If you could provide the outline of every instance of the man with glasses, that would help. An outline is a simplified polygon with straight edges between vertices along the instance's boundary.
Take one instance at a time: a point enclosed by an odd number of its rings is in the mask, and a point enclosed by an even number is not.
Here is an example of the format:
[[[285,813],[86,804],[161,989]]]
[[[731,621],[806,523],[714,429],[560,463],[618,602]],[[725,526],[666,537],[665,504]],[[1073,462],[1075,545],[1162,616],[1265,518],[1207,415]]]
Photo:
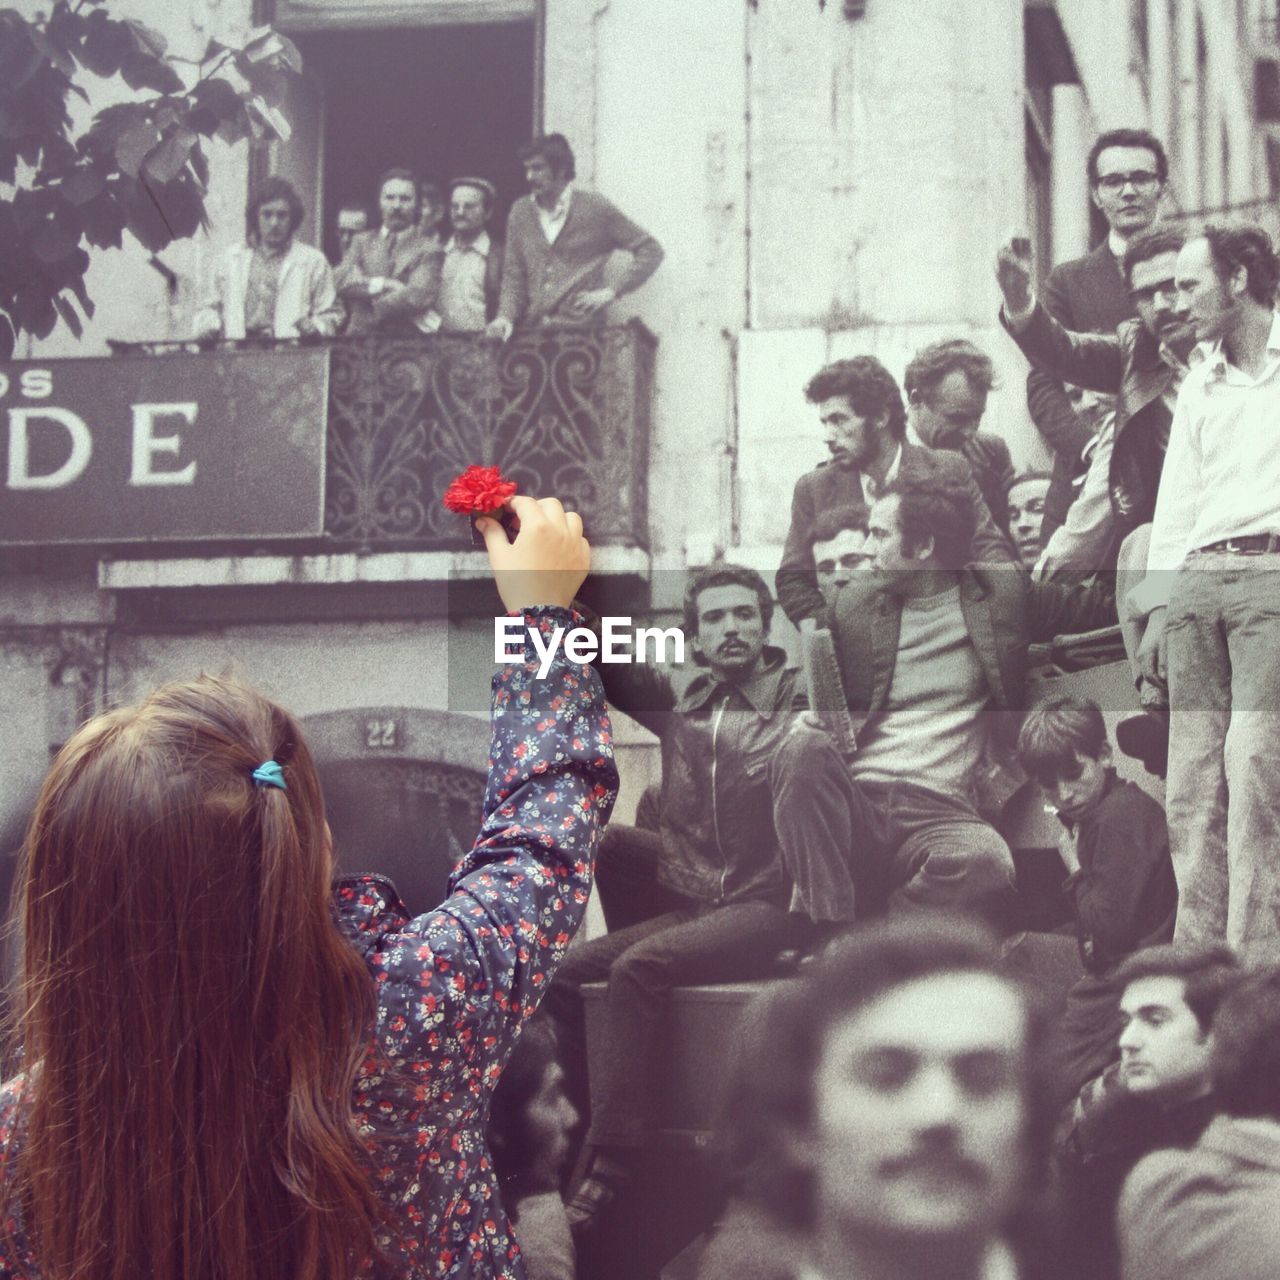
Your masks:
[[[1087,167],[1091,198],[1108,223],[1108,236],[1090,254],[1055,266],[1045,283],[1041,298],[1048,313],[1070,331],[1113,334],[1120,323],[1138,316],[1120,266],[1130,240],[1156,223],[1168,168],[1164,147],[1154,136],[1144,130],[1120,129],[1101,134],[1090,150]],[[1063,523],[1074,496],[1074,483],[1085,471],[1084,453],[1094,434],[1073,408],[1059,376],[1036,367],[1028,376],[1027,399],[1032,421],[1055,456],[1054,477],[1046,507],[1042,538],[1047,543],[1054,529]]]

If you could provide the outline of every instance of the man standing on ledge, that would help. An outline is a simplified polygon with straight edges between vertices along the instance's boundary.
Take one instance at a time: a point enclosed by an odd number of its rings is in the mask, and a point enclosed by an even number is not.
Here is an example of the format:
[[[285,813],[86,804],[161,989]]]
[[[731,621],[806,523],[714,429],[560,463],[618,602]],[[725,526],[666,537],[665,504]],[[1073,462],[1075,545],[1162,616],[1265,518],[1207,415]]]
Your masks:
[[[563,135],[554,133],[535,138],[518,152],[531,193],[513,204],[507,222],[506,249],[498,314],[486,330],[489,336],[506,342],[516,326],[580,327],[603,323],[609,303],[641,286],[660,265],[664,253],[658,242],[601,195],[574,186],[575,164],[572,150]],[[612,253],[621,249],[631,256],[630,268],[615,286],[605,283],[605,268]]]
[[[1188,946],[1226,943],[1246,954],[1280,942],[1280,790],[1274,756],[1280,733],[1280,452],[1275,435],[1280,418],[1280,321],[1274,311],[1280,264],[1269,237],[1258,226],[1207,227],[1183,246],[1176,264],[1177,311],[1206,347],[1205,358],[1186,375],[1178,397],[1156,503],[1145,579],[1129,595],[1132,613],[1149,617],[1137,661],[1145,679],[1168,681],[1171,743],[1166,806],[1180,899],[1174,940]]]

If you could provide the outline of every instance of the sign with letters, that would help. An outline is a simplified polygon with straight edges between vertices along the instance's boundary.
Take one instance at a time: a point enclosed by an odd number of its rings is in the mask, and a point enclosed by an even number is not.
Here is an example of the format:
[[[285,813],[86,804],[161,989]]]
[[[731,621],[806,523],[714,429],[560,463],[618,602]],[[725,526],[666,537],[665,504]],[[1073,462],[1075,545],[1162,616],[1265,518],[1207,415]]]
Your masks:
[[[323,530],[328,353],[325,349],[284,349],[14,362],[0,365],[0,544],[266,539],[320,536]]]

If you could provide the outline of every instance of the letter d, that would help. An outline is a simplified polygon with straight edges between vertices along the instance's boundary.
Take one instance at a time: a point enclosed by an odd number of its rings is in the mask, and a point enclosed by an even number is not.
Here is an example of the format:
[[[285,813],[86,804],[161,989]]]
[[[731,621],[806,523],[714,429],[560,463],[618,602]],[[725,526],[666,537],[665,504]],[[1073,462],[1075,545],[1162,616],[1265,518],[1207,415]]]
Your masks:
[[[70,485],[82,475],[88,465],[92,451],[92,438],[84,421],[70,411],[54,407],[14,408],[9,410],[9,450],[7,486],[11,489],[54,489]],[[29,468],[29,445],[28,424],[30,420],[44,418],[56,423],[66,429],[71,438],[71,451],[65,462],[56,470],[40,475],[32,475]]]

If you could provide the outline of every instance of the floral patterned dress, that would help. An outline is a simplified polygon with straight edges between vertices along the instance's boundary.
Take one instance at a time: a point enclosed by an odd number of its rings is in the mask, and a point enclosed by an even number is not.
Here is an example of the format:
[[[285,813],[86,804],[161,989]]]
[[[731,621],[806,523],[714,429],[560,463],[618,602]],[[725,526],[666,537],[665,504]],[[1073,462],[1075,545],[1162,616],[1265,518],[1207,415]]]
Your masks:
[[[395,1228],[378,1241],[395,1263],[389,1271],[366,1262],[359,1274],[413,1278],[525,1280],[525,1272],[499,1194],[484,1135],[491,1095],[525,1018],[535,1010],[585,913],[598,843],[616,797],[617,777],[603,695],[597,673],[558,654],[544,679],[537,678],[538,659],[527,640],[525,662],[506,666],[494,677],[492,742],[483,824],[477,843],[455,871],[446,901],[433,912],[411,919],[388,882],[372,877],[341,881],[334,891],[339,925],[368,964],[378,990],[377,1031],[355,1085],[355,1117],[372,1153],[376,1178]],[[0,1150],[7,1167],[20,1143],[24,1076],[0,1089]],[[11,1246],[0,1231],[0,1277],[40,1274],[19,1220],[10,1210]],[[525,619],[546,634],[582,621],[565,609],[545,607],[527,611]]]

